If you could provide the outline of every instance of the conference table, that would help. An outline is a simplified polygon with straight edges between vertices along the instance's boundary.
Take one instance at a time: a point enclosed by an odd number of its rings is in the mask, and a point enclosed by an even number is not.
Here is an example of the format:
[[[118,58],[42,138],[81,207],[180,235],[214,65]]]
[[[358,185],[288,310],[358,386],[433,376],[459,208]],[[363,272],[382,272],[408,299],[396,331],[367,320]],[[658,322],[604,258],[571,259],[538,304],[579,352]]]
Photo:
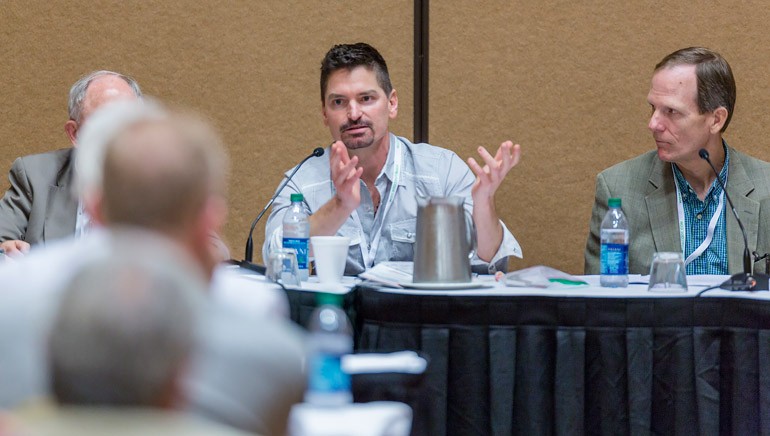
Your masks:
[[[697,293],[728,278],[721,276],[688,276],[689,291],[682,293],[655,293],[647,291],[646,277],[635,276],[628,288],[610,289],[599,287],[597,276],[585,276],[586,286],[562,285],[547,289],[511,287],[491,281],[482,289],[441,291],[386,288],[364,281],[345,293],[345,307],[354,324],[357,352],[415,350],[430,360],[420,386],[419,398],[383,398],[409,403],[414,411],[413,434],[449,435],[576,434],[770,434],[770,293],[713,290]],[[293,320],[303,324],[312,309],[314,292],[288,290]]]

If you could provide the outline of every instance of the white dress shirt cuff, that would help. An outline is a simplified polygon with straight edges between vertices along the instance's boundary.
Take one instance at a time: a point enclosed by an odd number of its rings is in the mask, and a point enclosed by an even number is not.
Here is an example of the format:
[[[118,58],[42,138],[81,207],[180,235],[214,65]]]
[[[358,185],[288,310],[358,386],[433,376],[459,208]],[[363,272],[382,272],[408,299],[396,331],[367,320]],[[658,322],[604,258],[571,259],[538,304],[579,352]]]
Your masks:
[[[507,258],[510,256],[514,256],[518,258],[523,258],[522,251],[520,245],[516,239],[508,229],[503,221],[499,221],[503,229],[503,239],[498,250],[489,263],[480,259],[476,253],[473,258],[471,263],[475,266],[487,264],[487,273],[493,274],[499,270],[505,270],[507,266]],[[478,268],[472,268],[477,272]]]

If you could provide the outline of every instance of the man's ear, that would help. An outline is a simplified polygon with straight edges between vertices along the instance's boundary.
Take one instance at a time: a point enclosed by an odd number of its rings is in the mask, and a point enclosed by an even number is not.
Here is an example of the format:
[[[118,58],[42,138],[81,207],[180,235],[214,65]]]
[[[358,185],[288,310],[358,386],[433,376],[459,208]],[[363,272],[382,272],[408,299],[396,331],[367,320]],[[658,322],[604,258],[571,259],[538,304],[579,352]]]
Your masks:
[[[77,133],[79,128],[79,124],[73,120],[68,120],[64,126],[65,132],[70,140],[73,146],[77,146]]]
[[[192,233],[190,235],[194,249],[204,270],[209,278],[216,265],[228,259],[230,256],[229,250],[219,235],[227,216],[227,205],[224,197],[217,195],[211,195],[207,201],[203,209],[197,218],[193,223]]]
[[[395,89],[393,89],[390,94],[388,101],[389,107],[389,119],[395,119],[397,115],[398,111],[398,100],[397,93]]]
[[[710,131],[713,135],[721,131],[727,121],[728,113],[727,108],[720,106],[711,113],[713,118],[710,126]]]
[[[322,101],[321,110],[324,126],[328,126],[328,119],[325,108],[325,105]]]
[[[212,235],[219,235],[227,217],[227,204],[225,198],[220,195],[210,195],[198,216],[193,222],[194,229],[192,231],[196,240],[207,240]]]
[[[101,191],[91,191],[82,195],[81,201],[83,201],[84,209],[91,219],[91,221],[103,227],[108,226],[106,215],[104,209],[104,203]]]
[[[227,203],[224,197],[220,195],[211,195],[207,200],[204,208],[203,219],[205,223],[205,227],[208,232],[219,234],[227,218]]]

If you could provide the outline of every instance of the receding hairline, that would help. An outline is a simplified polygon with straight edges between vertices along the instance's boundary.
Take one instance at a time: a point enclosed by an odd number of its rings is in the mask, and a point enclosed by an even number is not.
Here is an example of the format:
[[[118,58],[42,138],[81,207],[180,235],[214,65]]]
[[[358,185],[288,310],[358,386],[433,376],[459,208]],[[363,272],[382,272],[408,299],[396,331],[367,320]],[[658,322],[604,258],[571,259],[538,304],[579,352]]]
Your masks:
[[[96,80],[102,77],[113,76],[123,80],[129,87],[137,98],[142,98],[143,94],[137,81],[131,76],[118,72],[107,70],[96,70],[81,76],[70,88],[68,98],[68,114],[70,119],[78,122],[82,121],[82,107],[91,84]]]

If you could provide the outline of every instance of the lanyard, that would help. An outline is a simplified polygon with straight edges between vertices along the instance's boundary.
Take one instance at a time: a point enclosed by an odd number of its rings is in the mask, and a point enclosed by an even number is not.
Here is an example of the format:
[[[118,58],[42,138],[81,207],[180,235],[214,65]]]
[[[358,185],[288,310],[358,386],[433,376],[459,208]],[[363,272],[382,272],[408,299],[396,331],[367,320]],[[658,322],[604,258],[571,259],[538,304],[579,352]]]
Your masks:
[[[365,236],[360,218],[356,210],[353,211],[352,217],[358,228],[362,243],[360,245],[364,263],[364,267],[367,269],[372,267],[380,241],[383,226],[388,212],[393,202],[399,184],[403,155],[402,157],[401,141],[395,139],[395,135],[391,135],[391,145],[394,146],[394,174],[392,183],[386,201],[380,208],[382,213],[380,223],[372,233],[372,239],[369,243],[369,247],[364,247]]]
[[[685,265],[687,265],[700,256],[708,247],[712,242],[716,226],[724,208],[724,203],[725,193],[723,188],[720,198],[718,206],[709,223],[706,239],[689,255],[685,261]],[[680,237],[682,252],[685,253],[686,233],[685,219],[682,196],[676,174],[673,174],[676,188],[677,198],[677,203]],[[726,182],[725,187],[726,190]]]

